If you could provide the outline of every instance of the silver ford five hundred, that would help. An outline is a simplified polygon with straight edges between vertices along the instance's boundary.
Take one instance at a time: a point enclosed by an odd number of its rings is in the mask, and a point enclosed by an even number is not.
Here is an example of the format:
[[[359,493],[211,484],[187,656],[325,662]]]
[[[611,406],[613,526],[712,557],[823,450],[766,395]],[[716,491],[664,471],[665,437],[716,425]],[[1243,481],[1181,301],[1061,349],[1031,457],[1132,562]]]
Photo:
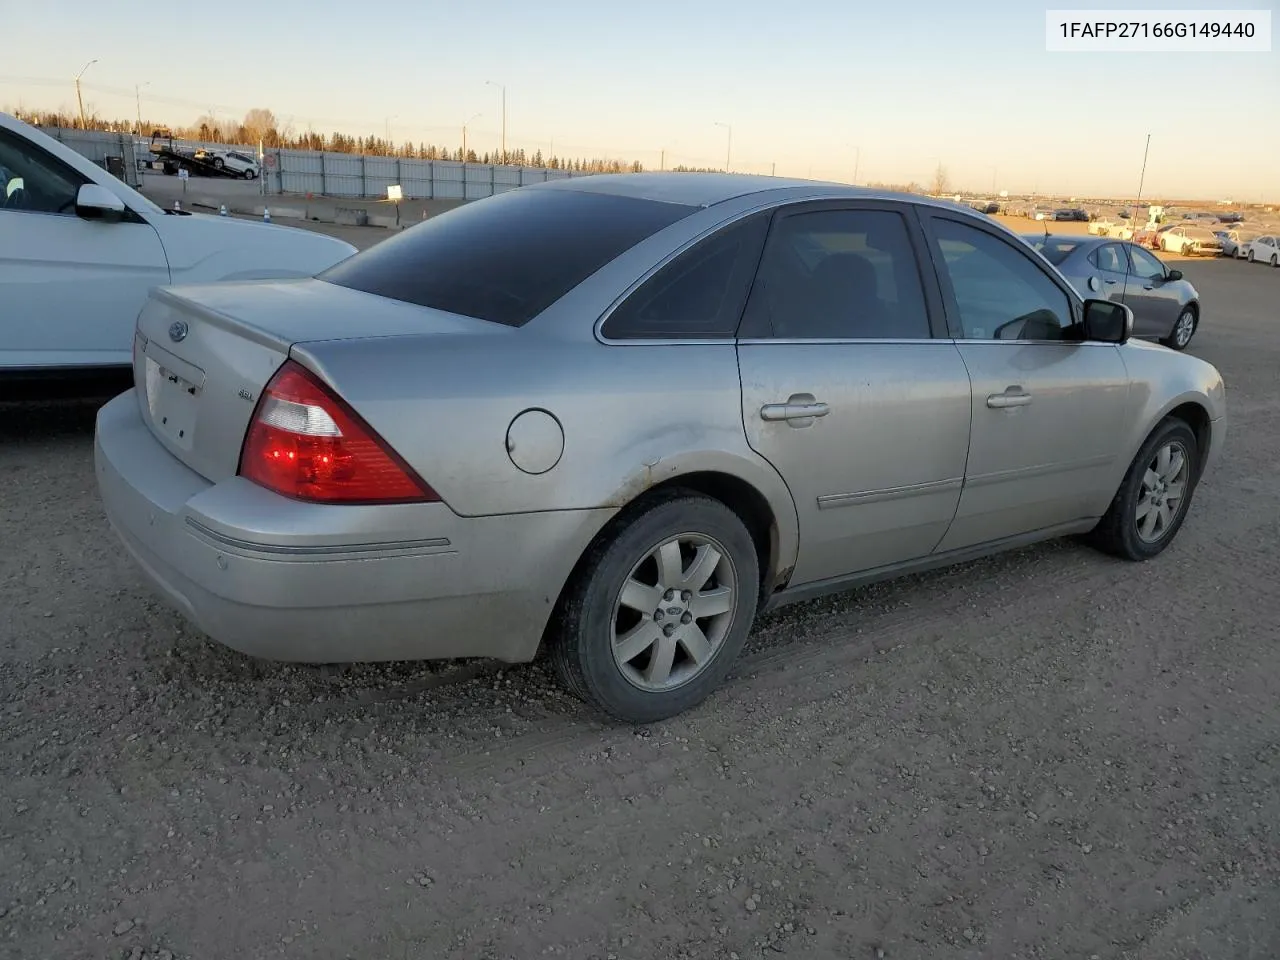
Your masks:
[[[1152,559],[1172,542],[1225,435],[1224,387],[1217,369],[1196,357],[1132,339],[1133,313],[1121,302],[1082,299],[1048,260],[986,216],[925,198],[805,181],[704,173],[575,177],[511,191],[428,220],[311,278],[156,289],[137,320],[133,388],[101,409],[96,430],[96,472],[109,521],[152,585],[213,639],[251,655],[311,663],[469,656],[526,662],[544,650],[568,689],[621,721],[652,722],[699,704],[727,674],[758,612],[780,604],[1068,534],[1086,534],[1100,548],[1133,561]]]

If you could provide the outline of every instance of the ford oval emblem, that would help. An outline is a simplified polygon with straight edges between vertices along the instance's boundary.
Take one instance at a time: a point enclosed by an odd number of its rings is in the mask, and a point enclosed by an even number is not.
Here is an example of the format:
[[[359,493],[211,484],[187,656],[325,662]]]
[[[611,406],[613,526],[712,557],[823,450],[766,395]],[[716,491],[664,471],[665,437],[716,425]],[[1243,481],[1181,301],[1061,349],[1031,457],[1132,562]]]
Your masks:
[[[175,343],[184,340],[188,334],[188,325],[182,321],[176,321],[170,325],[168,332],[170,339]]]

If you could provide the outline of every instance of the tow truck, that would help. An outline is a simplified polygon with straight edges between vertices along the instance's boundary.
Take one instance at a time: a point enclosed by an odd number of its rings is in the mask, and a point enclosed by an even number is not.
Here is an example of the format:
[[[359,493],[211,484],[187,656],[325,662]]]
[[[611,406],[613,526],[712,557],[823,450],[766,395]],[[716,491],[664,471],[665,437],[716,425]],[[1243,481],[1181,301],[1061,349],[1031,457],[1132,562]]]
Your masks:
[[[152,131],[149,151],[153,158],[153,163],[158,163],[166,175],[176,175],[182,170],[187,170],[189,174],[216,177],[240,178],[242,174],[226,167],[221,157],[214,156],[203,148],[190,149],[174,145],[172,132],[166,129]]]

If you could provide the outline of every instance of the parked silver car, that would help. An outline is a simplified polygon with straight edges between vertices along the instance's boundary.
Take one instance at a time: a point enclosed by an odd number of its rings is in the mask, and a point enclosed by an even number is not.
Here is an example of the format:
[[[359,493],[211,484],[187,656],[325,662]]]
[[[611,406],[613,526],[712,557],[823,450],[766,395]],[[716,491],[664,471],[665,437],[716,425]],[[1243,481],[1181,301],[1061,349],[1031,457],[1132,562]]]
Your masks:
[[[1155,557],[1175,538],[1202,473],[1221,448],[1226,424],[1222,378],[1204,361],[1131,340],[1132,312],[1108,299],[1082,301],[1062,275],[1012,233],[977,213],[922,198],[810,182],[703,173],[580,177],[513,190],[431,219],[310,280],[159,289],[138,319],[134,387],[98,413],[95,469],[108,518],[150,582],[214,639],[250,654],[305,662],[479,656],[526,662],[542,649],[572,691],[626,722],[654,721],[698,704],[725,676],[761,609],[1074,532],[1131,561]]]
[[[1083,297],[1103,297],[1125,303],[1134,312],[1134,336],[1158,341],[1177,350],[1185,350],[1197,330],[1201,317],[1200,294],[1178,269],[1168,267],[1151,252],[1132,242],[1096,236],[1025,234],[1025,239],[1059,269]]]

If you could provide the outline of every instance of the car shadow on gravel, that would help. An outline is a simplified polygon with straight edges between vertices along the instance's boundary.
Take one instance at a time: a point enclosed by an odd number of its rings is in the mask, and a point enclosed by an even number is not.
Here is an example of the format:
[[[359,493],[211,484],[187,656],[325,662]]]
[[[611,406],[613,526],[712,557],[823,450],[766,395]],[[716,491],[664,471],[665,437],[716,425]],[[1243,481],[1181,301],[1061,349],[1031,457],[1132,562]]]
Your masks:
[[[198,717],[224,712],[231,729],[265,716],[279,722],[344,728],[382,735],[427,735],[445,722],[461,741],[500,728],[510,740],[554,730],[588,733],[606,721],[560,688],[541,657],[530,663],[513,665],[493,660],[468,659],[320,665],[280,663],[253,658],[228,649],[183,624],[164,641],[155,635],[141,650],[148,687],[188,694],[177,697],[179,711]],[[875,584],[778,610],[759,619],[726,684],[729,693],[742,678],[792,668],[799,661],[820,657],[846,664],[901,642],[929,642],[932,638],[921,622],[936,619],[939,610],[970,616],[1015,594],[1024,595],[1052,569],[1067,580],[1110,579],[1112,562],[1073,540],[1061,540],[931,572]]]
[[[97,412],[103,404],[131,387],[128,375],[108,375],[99,377],[53,382],[0,380],[0,444],[13,444],[79,437],[92,437]]]

